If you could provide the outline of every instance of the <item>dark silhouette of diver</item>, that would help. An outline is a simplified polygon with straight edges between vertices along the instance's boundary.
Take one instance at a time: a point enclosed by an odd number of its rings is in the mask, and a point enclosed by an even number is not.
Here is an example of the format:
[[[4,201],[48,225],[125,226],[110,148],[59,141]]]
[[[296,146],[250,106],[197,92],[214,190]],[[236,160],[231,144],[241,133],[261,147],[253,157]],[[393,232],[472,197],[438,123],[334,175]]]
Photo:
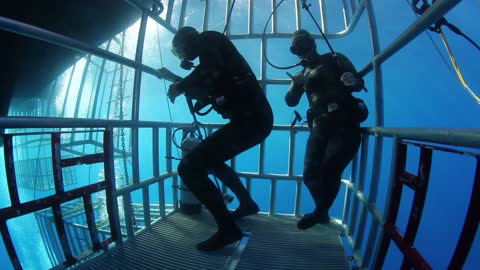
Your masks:
[[[200,33],[191,27],[182,27],[176,34],[172,42],[172,53],[182,60],[181,66],[186,69],[194,68],[193,60],[199,57],[199,63],[188,76],[173,83],[168,90],[168,96],[172,102],[182,93],[191,98],[197,100],[196,107],[202,107],[206,104],[211,104],[214,110],[230,121],[205,139],[182,159],[178,167],[178,172],[187,187],[212,214],[218,226],[218,231],[208,239],[198,244],[197,248],[204,251],[209,251],[221,248],[242,238],[243,234],[233,219],[257,213],[260,209],[252,199],[236,174],[225,162],[252,147],[262,142],[271,132],[273,125],[273,114],[269,103],[249,65],[228,38],[219,32],[207,31]],[[240,203],[239,208],[230,214],[224,203],[222,195],[208,176],[210,171],[217,176],[237,197]]]
[[[352,96],[352,91],[360,91],[364,86],[363,79],[359,78],[353,65],[347,57],[339,53],[318,54],[315,41],[311,34],[302,28],[294,33],[291,48],[291,52],[301,58],[305,69],[293,76],[288,74],[293,80],[285,97],[286,104],[291,107],[296,106],[304,93],[306,93],[310,107],[307,113],[307,120],[310,130],[305,153],[303,177],[304,182],[312,196],[316,206],[313,212],[305,215],[300,219],[297,225],[300,230],[308,229],[318,223],[330,223],[329,210],[337,195],[341,184],[341,176],[344,169],[353,158],[359,147],[361,139],[360,123],[368,117],[368,111],[363,101]]]

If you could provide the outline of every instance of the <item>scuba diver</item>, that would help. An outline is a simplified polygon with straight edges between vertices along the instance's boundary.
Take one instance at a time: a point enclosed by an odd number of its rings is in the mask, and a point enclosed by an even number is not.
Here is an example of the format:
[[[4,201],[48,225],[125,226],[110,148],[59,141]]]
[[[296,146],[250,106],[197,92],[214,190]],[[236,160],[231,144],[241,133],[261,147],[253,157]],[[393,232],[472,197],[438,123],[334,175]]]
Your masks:
[[[290,51],[301,59],[304,67],[302,71],[294,75],[288,74],[292,80],[290,87],[285,97],[286,104],[291,107],[298,105],[303,93],[306,93],[310,107],[307,112],[307,120],[310,132],[307,142],[304,162],[303,181],[311,194],[316,207],[312,213],[306,214],[298,221],[297,226],[300,230],[305,230],[319,223],[326,224],[330,222],[329,211],[339,191],[342,172],[353,158],[359,147],[361,139],[360,123],[367,119],[368,111],[362,100],[352,96],[351,92],[357,92],[364,88],[364,82],[362,78],[358,77],[356,69],[347,57],[339,53],[333,53],[319,54],[316,49],[316,44],[312,35],[303,28],[294,32]]]
[[[197,249],[205,251],[210,251],[222,248],[241,239],[243,235],[242,231],[236,224],[234,220],[246,216],[258,213],[259,209],[232,168],[224,163],[228,160],[264,141],[273,128],[273,113],[265,95],[249,65],[230,40],[221,33],[213,31],[206,31],[199,33],[196,29],[187,26],[178,30],[172,41],[172,53],[181,60],[181,67],[188,69],[194,67],[193,71],[183,79],[177,80],[170,85],[168,92],[169,100],[173,103],[179,95],[184,94],[189,98],[197,100],[195,107],[197,111],[208,104],[225,119],[229,119],[228,123],[203,140],[186,155],[179,164],[177,170],[184,183],[213,216],[218,226],[218,231],[208,239],[198,244]],[[229,213],[221,193],[209,177],[209,172],[217,176],[237,197],[240,203],[239,207],[233,212]],[[199,57],[199,63],[196,67],[192,61]]]

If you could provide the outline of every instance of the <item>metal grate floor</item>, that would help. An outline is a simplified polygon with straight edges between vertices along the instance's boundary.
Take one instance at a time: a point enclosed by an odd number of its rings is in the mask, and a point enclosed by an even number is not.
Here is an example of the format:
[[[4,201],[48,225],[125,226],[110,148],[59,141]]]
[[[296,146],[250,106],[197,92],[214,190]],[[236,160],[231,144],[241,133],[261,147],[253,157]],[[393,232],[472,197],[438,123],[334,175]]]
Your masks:
[[[277,216],[257,215],[248,217],[238,222],[242,229],[250,231],[250,237],[242,239],[239,244],[232,244],[222,250],[208,253],[195,250],[195,244],[206,239],[216,231],[216,226],[211,216],[206,211],[199,215],[190,216],[175,211],[166,220],[156,223],[150,231],[145,231],[130,241],[121,246],[108,251],[78,266],[78,269],[171,269],[243,269],[247,270],[260,269],[293,269],[297,270],[310,269],[348,270],[350,267],[344,252],[339,235],[340,231],[338,227],[330,225],[317,225],[309,230],[301,231],[296,228],[297,218]]]

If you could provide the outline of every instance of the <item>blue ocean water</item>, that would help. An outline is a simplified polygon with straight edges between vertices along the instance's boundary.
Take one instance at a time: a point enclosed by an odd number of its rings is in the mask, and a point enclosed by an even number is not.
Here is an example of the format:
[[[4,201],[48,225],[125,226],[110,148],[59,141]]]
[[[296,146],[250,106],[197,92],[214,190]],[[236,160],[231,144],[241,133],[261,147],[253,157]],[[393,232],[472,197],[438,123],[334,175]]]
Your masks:
[[[382,65],[384,90],[385,127],[454,128],[479,128],[477,117],[480,112],[480,107],[463,88],[454,73],[438,33],[423,34]],[[464,220],[472,185],[475,162],[474,158],[439,152],[434,154],[429,190],[421,226],[417,237],[416,246],[435,269],[445,269],[453,251]],[[168,85],[151,75],[143,74],[141,90],[140,120],[155,121],[192,122],[184,100],[180,100],[170,105],[164,95]],[[35,243],[39,242],[36,226],[24,226],[35,222],[32,215],[7,223],[16,244],[25,269],[46,269],[51,267],[45,249]],[[416,18],[406,1],[384,1],[375,4],[375,11],[382,50],[388,47]],[[178,67],[178,62],[170,52],[171,34],[159,28],[150,20],[147,29],[144,57],[144,64],[154,67],[165,66],[181,75],[189,74]],[[347,55],[360,70],[371,60],[372,52],[368,21],[364,15],[353,32],[344,38],[330,40],[334,49]],[[479,95],[480,83],[478,79],[480,53],[464,39],[448,30],[443,29],[466,79]],[[480,0],[462,1],[445,17],[478,43],[480,39],[480,32],[474,18],[480,14]],[[266,142],[265,173],[287,173],[288,134],[274,131]],[[294,109],[303,113],[307,107],[305,98],[297,108],[288,108],[283,103],[286,86],[268,85],[266,92],[274,110],[276,124],[290,124]],[[68,92],[65,84],[56,86],[55,107],[44,115],[73,117],[77,95],[73,91]],[[268,43],[267,55],[272,62],[279,65],[293,64],[297,60],[288,52],[289,39],[279,39]],[[259,40],[234,40],[236,45],[252,66],[257,77],[261,75]],[[365,100],[370,109],[370,117],[363,125],[369,127],[375,125],[375,103],[373,77],[370,73],[365,78],[369,92],[356,95]],[[279,194],[287,194],[277,205],[277,213],[292,213],[294,184],[284,182],[278,186]],[[286,1],[278,10],[280,32],[294,32],[295,23],[289,12],[293,6],[293,1]],[[237,171],[257,171],[258,146],[237,157]],[[232,33],[242,33],[248,30],[241,18],[246,15],[246,1],[238,1],[233,13],[231,27]],[[269,184],[254,179],[252,194],[263,210],[267,212]],[[151,148],[141,144],[139,149],[141,158],[140,178],[145,179],[152,176]],[[268,1],[259,1],[254,8],[257,13],[253,28],[254,33],[261,33],[268,15],[264,10],[271,7]],[[219,5],[211,13],[210,29],[223,31],[225,19],[223,5]],[[300,134],[297,143],[294,168],[295,174],[301,174],[306,134]],[[71,69],[63,73],[66,79],[73,72],[74,79],[70,89],[78,89],[86,60],[82,59]],[[464,269],[479,269],[480,259],[476,255],[480,250],[480,237],[477,237]],[[379,201],[384,200],[390,157],[387,150],[382,165]],[[405,229],[412,194],[407,191],[404,196],[398,222],[401,229]],[[202,3],[190,1],[186,24],[196,26],[202,23],[196,15]],[[6,187],[4,166],[0,166],[0,208],[9,205]],[[86,87],[82,97],[79,118],[87,117],[88,105],[94,87]],[[384,269],[397,269],[402,259],[394,248],[387,258]],[[331,212],[332,216],[341,218],[344,190],[342,189]],[[286,78],[285,72],[267,66],[267,78]],[[126,57],[134,59],[136,39],[127,39]],[[4,248],[0,245],[0,261],[3,269],[12,269]],[[302,202],[302,213],[311,211],[314,205],[306,192]],[[34,193],[26,189],[20,189],[21,197],[26,200],[46,194]],[[211,114],[198,120],[202,122],[226,122],[218,116]],[[311,19],[304,15],[301,23],[312,32],[317,32]],[[328,26],[331,31],[342,28],[342,21],[331,19]],[[79,174],[89,179],[97,177],[99,171],[92,172],[82,169]],[[418,159],[408,159],[408,169],[416,173]],[[135,37],[139,26],[138,22],[127,30],[127,36]],[[327,18],[339,18],[338,9],[330,8]],[[98,113],[98,118],[110,118],[105,105]],[[320,51],[327,51],[325,43],[320,40],[316,42]],[[93,75],[87,79],[87,85],[93,85],[95,80]],[[132,89],[133,80],[129,80],[124,89]],[[150,138],[149,131],[141,131],[142,137]],[[62,114],[63,99],[69,108]],[[133,76],[133,70],[126,68],[126,76]],[[109,50],[118,52],[119,47],[114,44]],[[390,142],[387,138],[384,149],[390,149]],[[131,115],[131,107],[126,106],[127,117]],[[140,194],[134,194],[133,200],[140,200]],[[350,168],[343,174],[348,177]],[[173,198],[169,193],[167,201]],[[236,207],[236,200],[230,207]],[[383,204],[379,203],[378,207],[383,209]],[[111,69],[115,65],[108,62]],[[95,56],[91,59],[100,62]],[[367,172],[367,179],[372,175]]]

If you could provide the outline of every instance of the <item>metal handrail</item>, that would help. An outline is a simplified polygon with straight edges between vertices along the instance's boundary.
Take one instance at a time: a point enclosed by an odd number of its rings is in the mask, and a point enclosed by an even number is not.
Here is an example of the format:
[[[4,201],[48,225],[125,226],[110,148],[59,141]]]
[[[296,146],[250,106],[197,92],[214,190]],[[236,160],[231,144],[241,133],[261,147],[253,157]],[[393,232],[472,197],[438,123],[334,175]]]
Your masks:
[[[454,146],[470,147],[475,148],[480,148],[480,129],[444,129],[422,128],[389,128],[377,127],[367,129],[368,133],[376,136],[391,137],[395,137],[408,140],[429,141],[427,142],[437,143]]]
[[[119,127],[132,128],[163,128],[167,127],[174,128],[191,124],[189,123],[179,123],[155,121],[112,120],[60,118],[51,117],[0,117],[0,128],[8,129],[19,128],[17,129],[36,128],[89,128],[110,127],[121,128]],[[369,135],[388,137],[395,137],[408,140],[429,141],[427,142],[439,143],[447,145],[480,148],[480,128],[465,129],[419,128],[390,128],[376,127],[374,128],[363,128]],[[273,130],[282,131],[290,131],[290,125],[275,125]],[[225,124],[211,123],[205,123],[206,128],[217,129]],[[308,127],[298,127],[297,130],[302,131],[308,131]]]

